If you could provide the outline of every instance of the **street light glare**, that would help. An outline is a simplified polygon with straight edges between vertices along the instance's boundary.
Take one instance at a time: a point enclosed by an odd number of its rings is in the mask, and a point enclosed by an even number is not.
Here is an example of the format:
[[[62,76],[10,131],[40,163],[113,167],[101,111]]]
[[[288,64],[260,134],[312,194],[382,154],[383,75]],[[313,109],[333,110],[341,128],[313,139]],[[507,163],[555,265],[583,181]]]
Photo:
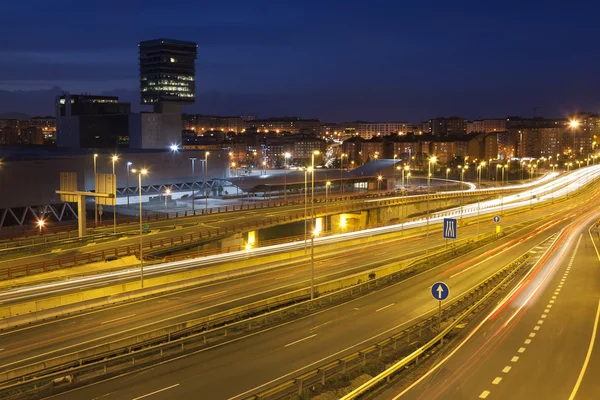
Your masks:
[[[171,144],[169,148],[170,148],[171,151],[176,152],[180,149],[179,148],[177,144]]]
[[[112,157],[112,161],[114,162],[118,160],[119,159],[117,155],[113,155]]]
[[[432,163],[435,163],[437,161],[437,157],[436,156],[432,156],[429,161]]]
[[[579,126],[579,121],[575,120],[571,120],[573,121],[570,121],[570,126],[571,128],[575,128]]]
[[[285,152],[284,155],[285,158],[290,158],[291,156],[292,155],[288,152]]]
[[[320,153],[320,151],[318,150],[316,150],[314,151],[313,152],[314,155],[319,155]]]

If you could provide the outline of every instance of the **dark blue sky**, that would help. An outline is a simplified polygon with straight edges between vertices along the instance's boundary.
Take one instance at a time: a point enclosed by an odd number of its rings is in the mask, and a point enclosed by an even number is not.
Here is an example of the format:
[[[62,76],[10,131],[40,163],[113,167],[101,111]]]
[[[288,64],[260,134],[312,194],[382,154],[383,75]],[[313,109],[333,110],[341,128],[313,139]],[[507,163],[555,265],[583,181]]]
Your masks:
[[[459,115],[470,118],[516,115],[530,116],[532,106],[539,106],[538,115],[561,116],[578,109],[600,112],[600,54],[598,50],[600,5],[592,1],[472,1],[303,1],[105,0],[5,1],[0,16],[0,111],[53,114],[53,94],[62,91],[118,94],[139,110],[137,44],[140,40],[164,37],[195,41],[199,44],[197,66],[197,104],[186,111],[223,114],[294,115],[332,120],[391,120],[415,122],[429,117]]]

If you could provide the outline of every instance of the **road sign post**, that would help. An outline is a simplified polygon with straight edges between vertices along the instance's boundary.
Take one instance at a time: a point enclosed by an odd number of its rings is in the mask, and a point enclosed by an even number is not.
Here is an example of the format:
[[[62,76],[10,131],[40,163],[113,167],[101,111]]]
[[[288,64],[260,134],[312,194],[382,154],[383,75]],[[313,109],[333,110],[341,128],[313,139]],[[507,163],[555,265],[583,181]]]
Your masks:
[[[456,239],[457,237],[457,220],[455,219],[448,218],[444,218],[443,223],[443,238],[448,239]]]
[[[449,295],[449,287],[445,283],[441,282],[437,282],[432,285],[431,289],[431,293],[434,299],[438,300],[439,311],[438,324],[438,329],[441,330],[442,310],[441,306],[443,300],[447,299]]]

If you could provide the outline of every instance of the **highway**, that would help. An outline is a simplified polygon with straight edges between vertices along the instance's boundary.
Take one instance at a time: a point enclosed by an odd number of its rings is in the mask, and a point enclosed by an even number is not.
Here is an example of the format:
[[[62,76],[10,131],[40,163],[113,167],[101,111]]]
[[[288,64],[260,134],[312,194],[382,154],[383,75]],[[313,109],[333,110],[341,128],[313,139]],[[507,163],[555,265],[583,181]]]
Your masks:
[[[338,243],[347,239],[364,238],[379,234],[395,232],[414,227],[421,227],[441,222],[447,216],[459,218],[482,214],[500,212],[520,207],[535,206],[541,203],[554,201],[554,196],[550,198],[548,191],[553,190],[557,199],[566,194],[568,189],[565,185],[572,182],[573,187],[584,184],[580,177],[589,175],[600,176],[600,165],[586,170],[576,171],[562,177],[542,178],[543,184],[536,187],[535,182],[522,185],[531,188],[523,194],[512,194],[496,199],[469,204],[460,207],[431,214],[429,220],[424,216],[394,225],[315,238],[315,244],[319,245],[331,243]],[[91,276],[75,277],[68,280],[40,284],[27,287],[6,290],[0,293],[0,302],[9,303],[16,300],[31,299],[41,295],[64,294],[74,290],[79,290],[83,287],[88,288],[106,286],[110,284],[131,282],[139,280],[139,268],[133,268],[124,270],[102,273]],[[178,261],[148,266],[143,270],[146,276],[156,276],[174,273],[235,260],[243,260],[250,256],[281,253],[304,248],[304,240],[276,245],[204,257],[200,259]],[[537,197],[535,203],[531,199],[532,195]]]
[[[120,335],[131,334],[188,320],[293,290],[308,287],[310,274],[309,264],[306,258],[267,272],[220,282],[206,283],[197,287],[86,313],[74,315],[68,318],[54,320],[40,325],[34,325],[21,329],[11,330],[0,334],[4,349],[0,371],[9,368],[17,363],[22,364],[35,359],[83,348]],[[342,249],[318,256],[316,266],[316,281],[321,282],[423,254],[423,237],[419,235],[412,238],[400,237],[349,249]],[[507,214],[502,221],[504,228],[578,207],[579,203],[575,202],[566,207],[562,204],[548,205],[523,214]],[[474,224],[461,228],[461,237],[475,236],[477,228]],[[492,232],[496,225],[490,219],[481,223],[480,233]],[[430,239],[432,247],[445,244],[443,239],[432,234]],[[41,287],[37,295],[48,295],[53,293],[46,287]],[[373,258],[372,251],[390,255]],[[3,301],[10,302],[9,297],[5,297]],[[53,332],[61,332],[57,337]]]
[[[310,265],[307,258],[265,272],[218,282],[210,282],[186,290],[160,295],[91,312],[83,313],[19,329],[15,329],[0,333],[0,339],[4,348],[0,370],[4,370],[17,363],[22,364],[42,356],[80,349],[110,338],[174,324],[301,288],[306,288],[310,283]],[[315,268],[316,282],[322,282],[403,260],[412,256],[423,255],[423,235],[409,236],[383,240],[358,247],[344,248],[342,242],[339,250],[330,251],[316,258]],[[503,224],[507,227],[530,223],[543,216],[564,212],[564,204],[556,204],[549,207],[540,208],[523,216],[517,213],[503,217]],[[461,228],[461,236],[472,237],[476,235],[476,224]],[[481,224],[481,234],[494,231],[495,224],[490,220]],[[445,241],[439,234],[431,237],[431,246],[444,245]],[[375,251],[383,253],[385,257],[372,258]],[[61,332],[57,337],[53,332]],[[573,209],[577,204],[568,207]]]
[[[233,340],[227,344],[201,350],[189,356],[156,365],[134,373],[57,396],[62,399],[100,398],[107,399],[130,399],[151,394],[155,399],[180,398],[237,399],[269,385],[278,383],[298,373],[357,350],[361,347],[388,336],[436,310],[436,305],[429,292],[430,285],[437,280],[444,280],[458,296],[525,252],[544,252],[538,245],[543,241],[559,232],[571,222],[574,213],[563,204],[561,213],[548,218],[547,222],[485,246],[472,253],[441,265],[386,288],[328,310]],[[584,198],[588,205],[597,200],[598,194]],[[578,203],[575,213],[580,213],[586,206]]]
[[[232,229],[236,226],[249,225],[271,218],[276,219],[304,213],[305,209],[304,203],[284,206],[225,213],[175,219],[155,221],[150,223],[151,233],[143,237],[146,242],[150,240],[175,238],[185,235],[213,232],[217,229]],[[136,224],[128,224],[117,227],[117,233],[121,236],[115,240],[110,235],[78,245],[74,244],[69,241],[44,245],[25,247],[21,250],[10,249],[0,250],[0,272],[19,265],[32,264],[63,257],[80,256],[93,252],[110,251],[116,247],[139,246],[139,231]],[[483,189],[479,192],[483,194],[493,190],[502,190],[513,191],[518,188],[526,188],[535,187],[556,177],[557,173],[551,173],[533,182],[496,188]],[[333,207],[355,206],[361,204],[370,205],[374,202],[381,200],[388,200],[392,198],[370,199],[361,198],[349,200],[337,200],[332,196],[330,200]],[[112,232],[112,228],[101,228],[94,233],[105,233]],[[470,187],[464,191],[453,191],[448,193],[455,193],[474,192],[474,188]],[[323,203],[317,203],[318,207],[322,207]],[[413,196],[405,196],[407,200]]]
[[[509,297],[468,333],[452,351],[445,351],[436,357],[435,363],[428,367],[428,372],[410,386],[400,389],[389,390],[379,398],[396,400],[425,399],[532,399],[583,400],[600,398],[598,379],[600,375],[600,351],[597,331],[600,313],[600,257],[598,253],[598,236],[590,234],[589,228],[598,215],[598,211],[592,211],[574,221],[561,237],[561,244],[553,252],[551,257]]]

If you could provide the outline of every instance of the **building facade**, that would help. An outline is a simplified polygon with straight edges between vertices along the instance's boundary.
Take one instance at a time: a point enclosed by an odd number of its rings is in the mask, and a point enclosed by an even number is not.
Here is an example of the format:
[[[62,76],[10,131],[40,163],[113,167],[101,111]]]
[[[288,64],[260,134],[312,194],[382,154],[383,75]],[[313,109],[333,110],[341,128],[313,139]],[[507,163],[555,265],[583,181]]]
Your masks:
[[[413,130],[412,124],[405,122],[365,122],[359,121],[354,123],[355,125],[355,133],[362,138],[367,140],[377,136],[381,137],[391,135],[403,135]]]
[[[171,103],[184,104],[193,104],[195,100],[195,62],[197,55],[197,43],[170,39],[157,39],[140,42],[139,47],[141,104]]]

